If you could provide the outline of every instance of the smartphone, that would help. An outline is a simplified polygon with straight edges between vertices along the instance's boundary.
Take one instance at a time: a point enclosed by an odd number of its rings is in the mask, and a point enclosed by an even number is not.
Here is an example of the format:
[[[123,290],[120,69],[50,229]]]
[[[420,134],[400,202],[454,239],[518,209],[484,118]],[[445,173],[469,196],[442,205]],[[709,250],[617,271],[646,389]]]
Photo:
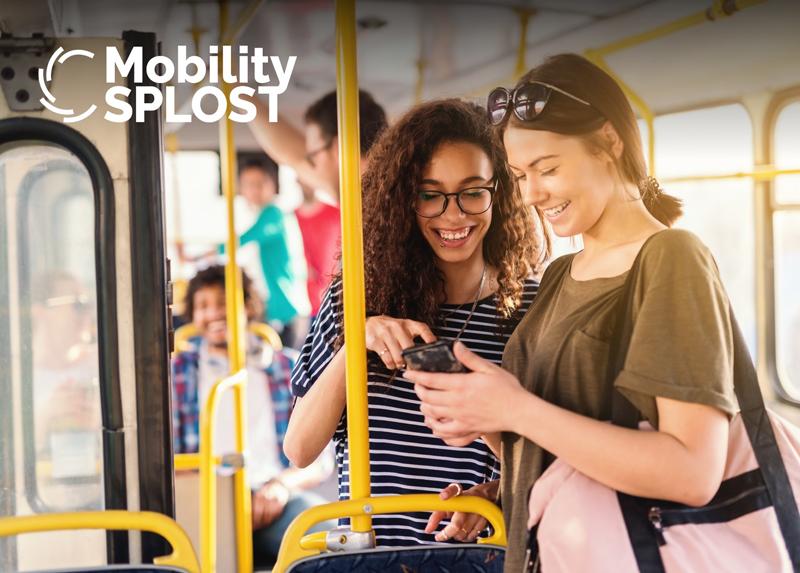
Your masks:
[[[407,369],[431,372],[456,373],[469,371],[456,358],[453,351],[453,341],[440,340],[433,343],[418,345],[403,351],[402,355],[405,360]]]

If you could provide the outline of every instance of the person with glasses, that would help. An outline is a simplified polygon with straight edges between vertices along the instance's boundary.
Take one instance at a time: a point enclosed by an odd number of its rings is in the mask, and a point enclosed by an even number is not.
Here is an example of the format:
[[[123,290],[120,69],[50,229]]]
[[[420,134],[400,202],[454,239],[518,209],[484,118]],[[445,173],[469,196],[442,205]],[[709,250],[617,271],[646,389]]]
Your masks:
[[[635,496],[669,500],[693,506],[705,505],[717,492],[726,462],[729,417],[738,410],[733,391],[733,337],[727,297],[711,252],[693,233],[669,228],[681,213],[680,201],[662,192],[656,180],[648,176],[635,115],[620,86],[606,72],[581,56],[568,54],[551,57],[522,77],[514,89],[497,88],[488,97],[488,114],[504,140],[511,169],[527,203],[542,213],[557,236],[581,236],[584,250],[553,260],[542,278],[537,301],[507,344],[502,368],[457,344],[454,354],[472,373],[451,375],[410,372],[429,428],[449,445],[466,445],[476,433],[502,432],[501,496],[509,535],[505,571],[525,571],[529,491],[550,463],[558,457],[586,476],[607,487]],[[639,264],[633,276],[632,335],[622,371],[609,383],[610,345],[618,318],[617,305],[636,256]],[[554,524],[559,543],[540,542],[541,569],[559,568],[551,549],[562,541],[585,557],[598,537],[582,540],[580,515],[570,528]],[[649,422],[656,431],[641,431],[607,423],[616,394],[635,409],[635,415]],[[456,515],[444,533],[454,535],[468,516]],[[593,562],[583,570],[608,570],[613,564]]]
[[[304,183],[317,190],[324,192],[331,202],[339,203],[339,163],[337,105],[335,89],[312,103],[305,112],[303,131],[299,130],[282,115],[276,123],[267,122],[268,110],[262,99],[252,98],[257,110],[257,118],[248,124],[256,139],[266,153],[279,164],[290,166]],[[368,151],[387,125],[386,113],[368,91],[359,90],[359,121],[362,171],[366,168]]]
[[[449,484],[464,492],[482,484],[497,479],[500,464],[490,445],[497,445],[497,436],[473,434],[468,448],[450,447],[426,428],[412,384],[405,378],[402,351],[422,341],[461,340],[482,357],[499,365],[507,339],[534,299],[537,283],[531,279],[549,248],[513,182],[503,149],[482,108],[453,99],[425,103],[411,110],[383,134],[371,152],[371,160],[363,180],[363,216],[367,321],[366,325],[371,481],[374,496],[438,492]],[[292,387],[297,400],[284,445],[287,456],[299,467],[309,464],[333,437],[338,461],[340,498],[349,496],[345,390],[342,283],[339,273],[327,291],[292,376]],[[425,513],[374,517],[377,544],[391,546],[425,544],[436,540]],[[461,533],[473,541],[483,529]]]

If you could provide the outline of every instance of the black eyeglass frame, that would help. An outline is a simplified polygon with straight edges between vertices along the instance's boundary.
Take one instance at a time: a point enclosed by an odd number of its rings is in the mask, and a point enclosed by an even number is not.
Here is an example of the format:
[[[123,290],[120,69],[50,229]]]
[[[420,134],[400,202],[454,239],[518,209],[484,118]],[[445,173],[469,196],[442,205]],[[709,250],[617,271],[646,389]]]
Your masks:
[[[327,143],[320,147],[315,150],[307,152],[305,156],[306,161],[313,167],[314,165],[314,157],[320,153],[327,150],[332,146],[334,141],[332,137]]]
[[[548,103],[553,91],[557,92],[573,100],[590,107],[593,107],[589,102],[554,85],[545,82],[535,81],[531,81],[513,89],[510,93],[507,88],[501,86],[496,88],[491,91],[487,99],[487,110],[490,122],[494,125],[499,125],[507,119],[509,112],[509,107],[511,107],[515,116],[521,121],[526,122],[534,120],[542,114]],[[541,108],[537,111],[531,105],[531,100],[519,101],[519,94],[532,86],[540,86],[545,88],[543,97],[538,100],[543,102]],[[506,98],[505,103],[502,108],[504,113],[495,121],[494,112],[499,111],[500,107],[492,105],[493,96],[498,93],[504,93]],[[520,109],[533,109],[533,115],[528,117]]]
[[[450,197],[455,196],[457,205],[463,214],[470,215],[478,215],[486,212],[494,205],[494,195],[497,191],[497,180],[495,179],[489,186],[473,186],[453,193],[449,193],[433,190],[418,191],[414,203],[414,210],[419,216],[432,219],[440,216],[446,212],[449,205]],[[490,200],[488,206],[480,212],[472,212],[465,210],[461,202],[461,194],[467,192],[476,190],[477,189],[483,190],[489,192]],[[420,213],[417,207],[417,199],[421,193],[441,195],[444,199],[444,203],[440,212],[435,215],[427,215]]]

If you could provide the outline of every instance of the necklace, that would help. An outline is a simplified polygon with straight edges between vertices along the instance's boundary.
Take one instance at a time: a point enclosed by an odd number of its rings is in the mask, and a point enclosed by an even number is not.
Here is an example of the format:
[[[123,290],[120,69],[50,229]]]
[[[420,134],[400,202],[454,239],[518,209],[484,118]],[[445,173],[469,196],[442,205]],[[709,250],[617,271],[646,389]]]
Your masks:
[[[476,293],[469,313],[465,321],[454,340],[458,341],[464,332],[476,309],[485,284],[486,273],[487,267],[485,262],[484,264],[482,272],[477,292]],[[449,312],[446,316],[440,317],[442,321],[445,321],[455,313],[457,309],[456,309]]]

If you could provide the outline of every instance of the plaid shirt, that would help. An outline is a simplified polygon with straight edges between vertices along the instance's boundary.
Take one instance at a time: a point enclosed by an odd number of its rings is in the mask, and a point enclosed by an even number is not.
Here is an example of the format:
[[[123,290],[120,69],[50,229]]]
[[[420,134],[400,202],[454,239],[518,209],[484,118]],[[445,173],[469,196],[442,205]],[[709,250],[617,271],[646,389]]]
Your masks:
[[[199,349],[202,339],[198,337],[191,340],[192,349],[175,355],[171,361],[173,398],[172,407],[174,453],[195,453],[199,451],[199,424],[200,406],[198,398],[199,384]],[[283,444],[291,411],[292,401],[290,386],[290,375],[295,361],[283,351],[274,351],[272,362],[263,369],[268,386],[274,415],[278,455],[283,467],[287,468],[290,464],[283,451]]]

